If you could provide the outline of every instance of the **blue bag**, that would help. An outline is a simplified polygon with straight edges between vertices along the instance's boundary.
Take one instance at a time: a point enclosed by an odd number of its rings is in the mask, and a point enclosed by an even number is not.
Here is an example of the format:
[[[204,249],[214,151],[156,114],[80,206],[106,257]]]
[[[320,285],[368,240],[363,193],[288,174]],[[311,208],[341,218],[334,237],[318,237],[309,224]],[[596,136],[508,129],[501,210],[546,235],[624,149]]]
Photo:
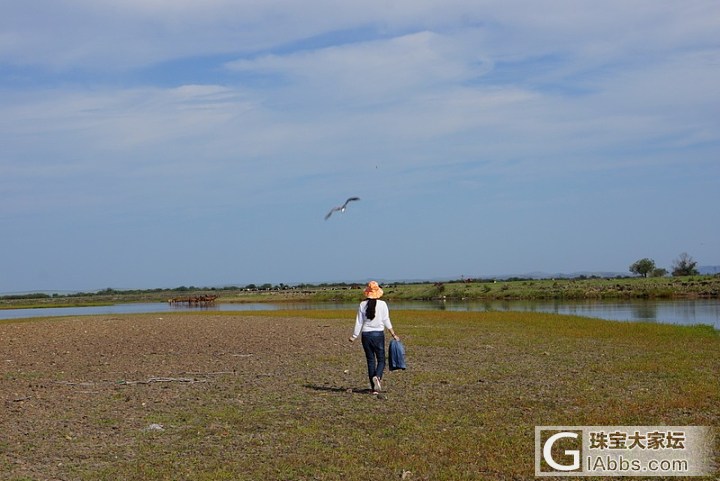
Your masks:
[[[392,371],[400,369],[406,369],[405,354],[405,348],[401,342],[393,339],[390,343],[389,348],[389,370]]]

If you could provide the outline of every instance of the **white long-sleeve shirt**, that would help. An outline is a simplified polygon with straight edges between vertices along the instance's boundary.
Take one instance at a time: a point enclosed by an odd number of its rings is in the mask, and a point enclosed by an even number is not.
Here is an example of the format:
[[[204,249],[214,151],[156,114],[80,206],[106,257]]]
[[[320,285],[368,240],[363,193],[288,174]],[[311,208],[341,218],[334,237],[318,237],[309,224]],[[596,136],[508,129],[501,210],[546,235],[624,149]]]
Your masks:
[[[366,317],[365,312],[368,301],[367,299],[360,303],[357,314],[355,326],[352,338],[357,338],[361,332],[382,331],[386,328],[389,330],[393,330],[389,315],[389,310],[387,304],[381,300],[377,300],[375,312],[375,318],[371,320]]]

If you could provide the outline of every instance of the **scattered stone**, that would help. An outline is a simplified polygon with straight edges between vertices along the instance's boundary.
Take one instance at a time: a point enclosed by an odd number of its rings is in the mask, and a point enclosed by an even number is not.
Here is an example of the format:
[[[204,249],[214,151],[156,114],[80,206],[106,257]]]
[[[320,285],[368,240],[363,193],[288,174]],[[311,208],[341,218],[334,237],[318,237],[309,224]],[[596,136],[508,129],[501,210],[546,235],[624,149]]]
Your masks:
[[[153,432],[153,431],[157,432],[161,432],[165,430],[164,426],[162,424],[154,423],[149,425],[143,430],[146,432]]]

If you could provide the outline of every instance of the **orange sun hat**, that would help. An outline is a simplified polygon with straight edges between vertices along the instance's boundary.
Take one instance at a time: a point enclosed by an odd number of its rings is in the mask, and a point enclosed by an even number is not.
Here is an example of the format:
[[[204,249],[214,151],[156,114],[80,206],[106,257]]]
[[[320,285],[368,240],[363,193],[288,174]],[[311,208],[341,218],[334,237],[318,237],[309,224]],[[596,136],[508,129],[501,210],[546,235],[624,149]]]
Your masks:
[[[370,281],[364,291],[365,296],[370,299],[378,299],[383,295],[383,291],[380,287],[376,281]]]

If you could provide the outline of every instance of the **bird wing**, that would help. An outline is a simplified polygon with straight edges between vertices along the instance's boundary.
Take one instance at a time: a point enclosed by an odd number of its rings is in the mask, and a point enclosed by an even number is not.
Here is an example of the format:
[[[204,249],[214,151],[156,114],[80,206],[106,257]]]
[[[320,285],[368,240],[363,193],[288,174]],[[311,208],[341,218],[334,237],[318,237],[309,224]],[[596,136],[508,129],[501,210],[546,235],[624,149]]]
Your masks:
[[[348,203],[352,201],[356,201],[361,199],[358,197],[351,197],[347,199],[343,205],[343,207],[347,206]]]
[[[341,209],[340,207],[336,207],[332,209],[331,209],[326,215],[324,219],[326,220],[330,218],[333,212],[337,211]]]

